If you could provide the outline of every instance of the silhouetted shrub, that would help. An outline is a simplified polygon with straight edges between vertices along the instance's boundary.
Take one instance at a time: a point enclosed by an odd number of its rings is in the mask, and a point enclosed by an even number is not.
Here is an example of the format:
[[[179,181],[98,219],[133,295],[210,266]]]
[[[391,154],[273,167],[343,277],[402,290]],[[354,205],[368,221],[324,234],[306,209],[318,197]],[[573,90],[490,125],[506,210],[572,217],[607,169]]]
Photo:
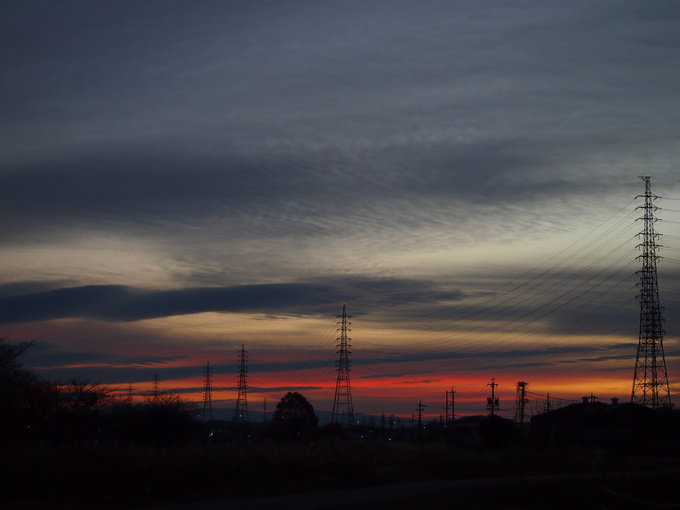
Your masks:
[[[316,435],[318,428],[318,418],[315,413],[313,407],[304,396],[296,392],[288,392],[280,401],[277,405],[271,423],[271,428],[272,436],[279,439],[305,439]]]

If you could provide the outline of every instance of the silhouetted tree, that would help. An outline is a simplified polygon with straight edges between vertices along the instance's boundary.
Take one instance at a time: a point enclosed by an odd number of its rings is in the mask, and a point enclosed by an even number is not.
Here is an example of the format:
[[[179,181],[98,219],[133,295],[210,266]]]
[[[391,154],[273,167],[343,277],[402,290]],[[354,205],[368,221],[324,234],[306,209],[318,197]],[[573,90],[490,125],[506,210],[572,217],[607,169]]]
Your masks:
[[[288,392],[280,401],[277,405],[271,422],[272,428],[272,434],[276,437],[298,439],[303,439],[315,435],[318,427],[318,418],[315,413],[313,407],[304,396],[297,392]]]
[[[8,343],[5,338],[0,338],[0,442],[25,443],[48,443],[109,441],[127,443],[153,443],[157,444],[180,443],[198,436],[202,428],[196,417],[196,410],[193,404],[184,400],[177,393],[162,393],[148,398],[145,403],[132,406],[115,395],[116,388],[84,379],[69,379],[64,382],[52,383],[40,378],[34,371],[24,368],[18,359],[35,342]]]
[[[192,438],[197,437],[202,430],[202,425],[196,418],[197,411],[194,404],[183,399],[176,393],[160,393],[160,394],[148,397],[144,403],[133,406],[117,406],[114,423],[116,436],[116,440],[129,443],[166,444],[184,443]]]
[[[53,386],[39,378],[33,370],[26,369],[18,360],[21,355],[34,345],[34,341],[11,344],[4,338],[0,338],[0,441],[8,442],[27,441],[34,440],[45,423],[45,418],[56,402],[56,392]]]
[[[37,375],[31,370],[25,369],[18,359],[27,349],[34,345],[34,341],[15,344],[11,344],[7,342],[6,338],[0,338],[0,405],[12,407],[23,407],[25,403],[23,401],[27,394],[25,389],[29,388],[38,381]]]
[[[64,411],[75,414],[85,414],[102,410],[115,402],[116,398],[113,387],[99,383],[94,383],[87,379],[80,379],[74,378],[62,383],[57,383],[57,387],[60,397],[60,406]]]
[[[102,429],[110,419],[112,405],[116,402],[115,389],[110,386],[84,379],[73,378],[55,384],[57,395],[57,405],[52,414],[51,432],[55,440],[73,442],[91,442],[96,441],[100,438]]]

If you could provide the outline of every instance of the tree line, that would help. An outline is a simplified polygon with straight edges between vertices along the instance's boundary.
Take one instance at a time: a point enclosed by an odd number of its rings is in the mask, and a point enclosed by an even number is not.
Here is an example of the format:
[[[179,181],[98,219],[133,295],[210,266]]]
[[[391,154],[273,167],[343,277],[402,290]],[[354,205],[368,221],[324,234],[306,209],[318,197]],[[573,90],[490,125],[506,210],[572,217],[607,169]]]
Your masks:
[[[129,444],[135,443],[152,444],[181,444],[191,440],[209,437],[217,423],[205,423],[199,420],[196,406],[173,392],[155,392],[141,402],[133,403],[131,398],[119,395],[118,389],[112,386],[84,379],[73,378],[62,381],[49,381],[22,364],[19,359],[35,342],[11,343],[0,337],[0,443],[47,445],[53,444],[102,443]],[[289,392],[278,403],[271,421],[263,432],[269,437],[300,439],[313,437],[317,431],[318,419],[311,404],[299,393]],[[251,424],[241,424],[240,430],[252,430]]]

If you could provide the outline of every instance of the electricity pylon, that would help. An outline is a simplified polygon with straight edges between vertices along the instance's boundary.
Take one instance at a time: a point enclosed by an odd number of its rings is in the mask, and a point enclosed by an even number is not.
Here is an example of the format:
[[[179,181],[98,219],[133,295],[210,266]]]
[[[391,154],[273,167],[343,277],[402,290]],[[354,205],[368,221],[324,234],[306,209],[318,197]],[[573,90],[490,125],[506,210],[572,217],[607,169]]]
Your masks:
[[[204,399],[203,408],[201,416],[203,420],[213,420],[212,407],[212,369],[208,360],[204,372],[205,377],[204,386]]]
[[[659,209],[653,203],[659,197],[651,192],[650,175],[640,177],[645,183],[645,193],[635,198],[644,198],[644,204],[636,208],[643,210],[643,231],[637,235],[643,240],[637,247],[643,251],[636,259],[642,261],[642,268],[639,272],[638,295],[640,307],[639,341],[637,351],[631,401],[653,408],[672,407],[663,346],[663,327],[662,308],[660,304],[658,292],[657,262],[660,258],[657,254],[658,246],[656,242],[659,235],[654,228],[654,212]]]
[[[154,376],[153,382],[152,399],[154,402],[158,400],[160,396],[159,382],[159,378],[157,373],[155,373]]]
[[[247,391],[247,352],[245,349],[245,344],[243,343],[238,356],[239,362],[238,393],[234,421],[249,421],[248,414]]]
[[[453,386],[450,392],[448,391],[445,392],[445,426],[447,427],[453,424],[454,419],[455,415],[454,410],[454,404],[455,392]],[[448,399],[450,394],[450,400]]]
[[[338,340],[338,359],[336,362],[337,377],[335,394],[331,420],[332,423],[337,423],[344,427],[348,428],[352,426],[354,419],[351,388],[350,381],[350,339],[347,335],[349,330],[348,316],[346,312],[346,304],[343,302],[342,315],[337,317],[341,319],[341,334]]]

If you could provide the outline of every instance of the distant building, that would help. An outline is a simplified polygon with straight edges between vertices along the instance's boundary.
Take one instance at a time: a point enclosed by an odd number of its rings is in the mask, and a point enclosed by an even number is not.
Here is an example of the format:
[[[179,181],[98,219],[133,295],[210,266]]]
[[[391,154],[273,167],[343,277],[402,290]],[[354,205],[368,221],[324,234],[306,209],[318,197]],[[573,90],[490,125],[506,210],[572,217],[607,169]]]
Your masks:
[[[680,436],[680,414],[667,408],[655,410],[637,403],[618,403],[617,399],[613,399],[611,404],[590,401],[585,397],[583,403],[577,403],[532,417],[531,422],[532,436],[538,440],[551,443],[562,442],[592,443],[604,446],[626,445],[664,441],[677,441]]]

